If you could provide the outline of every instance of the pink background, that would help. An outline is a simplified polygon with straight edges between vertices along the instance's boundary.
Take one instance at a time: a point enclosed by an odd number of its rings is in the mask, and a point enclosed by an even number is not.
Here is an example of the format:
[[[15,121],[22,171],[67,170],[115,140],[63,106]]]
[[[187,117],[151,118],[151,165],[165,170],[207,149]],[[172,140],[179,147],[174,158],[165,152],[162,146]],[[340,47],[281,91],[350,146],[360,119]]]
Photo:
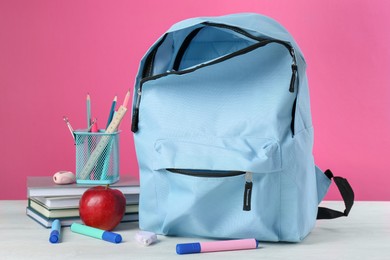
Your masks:
[[[64,115],[68,116],[74,128],[82,128],[86,126],[85,98],[87,93],[91,95],[93,117],[97,117],[100,127],[104,127],[112,99],[116,94],[121,103],[128,88],[132,89],[139,61],[150,45],[174,23],[189,17],[220,15],[238,12],[256,12],[270,16],[282,23],[294,36],[304,53],[308,64],[308,74],[311,91],[313,121],[315,129],[315,141],[314,152],[317,164],[323,169],[330,168],[335,174],[346,177],[354,187],[357,200],[390,200],[390,156],[388,152],[390,145],[390,32],[390,2],[377,0],[294,0],[229,0],[111,1],[8,0],[0,2],[0,66],[1,178],[0,199],[26,199],[26,176],[52,175],[56,171],[66,169],[75,171],[75,148],[70,134],[62,119]],[[137,165],[130,128],[130,112],[121,125],[121,171],[138,177]],[[340,199],[339,194],[332,188],[326,199]]]

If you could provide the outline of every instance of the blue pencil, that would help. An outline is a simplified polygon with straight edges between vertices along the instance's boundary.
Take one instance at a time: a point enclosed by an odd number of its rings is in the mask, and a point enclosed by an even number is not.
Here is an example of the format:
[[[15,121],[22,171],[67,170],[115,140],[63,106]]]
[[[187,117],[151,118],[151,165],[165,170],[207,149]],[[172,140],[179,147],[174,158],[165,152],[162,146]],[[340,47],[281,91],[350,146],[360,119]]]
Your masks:
[[[115,96],[112,102],[112,103],[108,119],[107,123],[106,128],[107,129],[112,120],[115,110],[115,108],[117,101],[117,96]]]

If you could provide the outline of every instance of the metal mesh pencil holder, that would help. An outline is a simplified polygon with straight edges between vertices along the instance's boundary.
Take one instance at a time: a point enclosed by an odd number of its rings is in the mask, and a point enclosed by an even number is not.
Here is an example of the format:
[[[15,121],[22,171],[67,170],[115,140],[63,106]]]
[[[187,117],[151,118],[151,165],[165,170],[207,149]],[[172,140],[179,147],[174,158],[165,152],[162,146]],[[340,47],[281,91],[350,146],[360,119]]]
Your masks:
[[[90,132],[76,131],[75,133],[76,157],[76,182],[80,184],[97,184],[95,185],[103,184],[103,185],[115,183],[119,180],[119,132],[109,133],[100,132],[94,133]]]

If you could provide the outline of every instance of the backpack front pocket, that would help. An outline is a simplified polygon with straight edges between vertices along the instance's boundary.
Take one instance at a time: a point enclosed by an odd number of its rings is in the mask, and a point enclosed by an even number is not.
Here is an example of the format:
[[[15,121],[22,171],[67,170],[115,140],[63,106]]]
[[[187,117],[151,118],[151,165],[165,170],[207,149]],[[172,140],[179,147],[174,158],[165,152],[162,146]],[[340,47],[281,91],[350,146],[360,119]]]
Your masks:
[[[279,173],[281,169],[280,150],[278,143],[271,139],[208,139],[197,139],[189,141],[158,140],[155,145],[154,172],[155,170],[156,197],[159,214],[163,215],[160,233],[172,235],[178,234],[191,236],[220,237],[231,237],[242,238],[247,237],[248,232],[257,238],[274,237],[274,241],[278,241],[278,221],[279,217],[277,213],[264,214],[265,211],[272,212],[279,212],[270,208],[279,206]],[[247,223],[254,223],[253,227]]]
[[[153,169],[156,170],[169,168],[180,169],[213,170],[220,171],[233,171],[237,170],[247,172],[261,172],[265,173],[278,171],[282,168],[281,161],[281,153],[279,145],[276,140],[269,138],[227,138],[205,137],[195,137],[189,140],[161,139],[156,141],[154,147],[154,162]]]

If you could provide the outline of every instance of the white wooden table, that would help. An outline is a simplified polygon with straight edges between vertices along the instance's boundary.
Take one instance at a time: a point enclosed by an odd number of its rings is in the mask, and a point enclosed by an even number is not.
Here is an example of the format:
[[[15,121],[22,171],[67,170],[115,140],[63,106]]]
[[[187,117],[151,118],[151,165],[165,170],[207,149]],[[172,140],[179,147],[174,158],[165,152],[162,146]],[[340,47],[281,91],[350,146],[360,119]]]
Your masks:
[[[57,244],[52,244],[48,241],[50,230],[44,228],[25,215],[26,201],[0,201],[0,259],[49,259],[53,260],[62,259],[173,259],[257,259],[294,259],[307,260],[362,259],[366,260],[383,259],[390,259],[390,202],[356,202],[349,217],[332,220],[325,220],[317,221],[317,226],[302,243],[260,243],[260,248],[256,250],[250,250],[184,255],[176,255],[175,248],[177,243],[201,242],[207,239],[182,238],[158,236],[159,242],[148,247],[140,246],[133,237],[138,230],[138,223],[123,223],[114,231],[121,234],[123,238],[122,244],[115,244],[73,233],[69,228],[62,228],[61,243]],[[325,206],[338,209],[343,209],[343,202],[324,202]]]

